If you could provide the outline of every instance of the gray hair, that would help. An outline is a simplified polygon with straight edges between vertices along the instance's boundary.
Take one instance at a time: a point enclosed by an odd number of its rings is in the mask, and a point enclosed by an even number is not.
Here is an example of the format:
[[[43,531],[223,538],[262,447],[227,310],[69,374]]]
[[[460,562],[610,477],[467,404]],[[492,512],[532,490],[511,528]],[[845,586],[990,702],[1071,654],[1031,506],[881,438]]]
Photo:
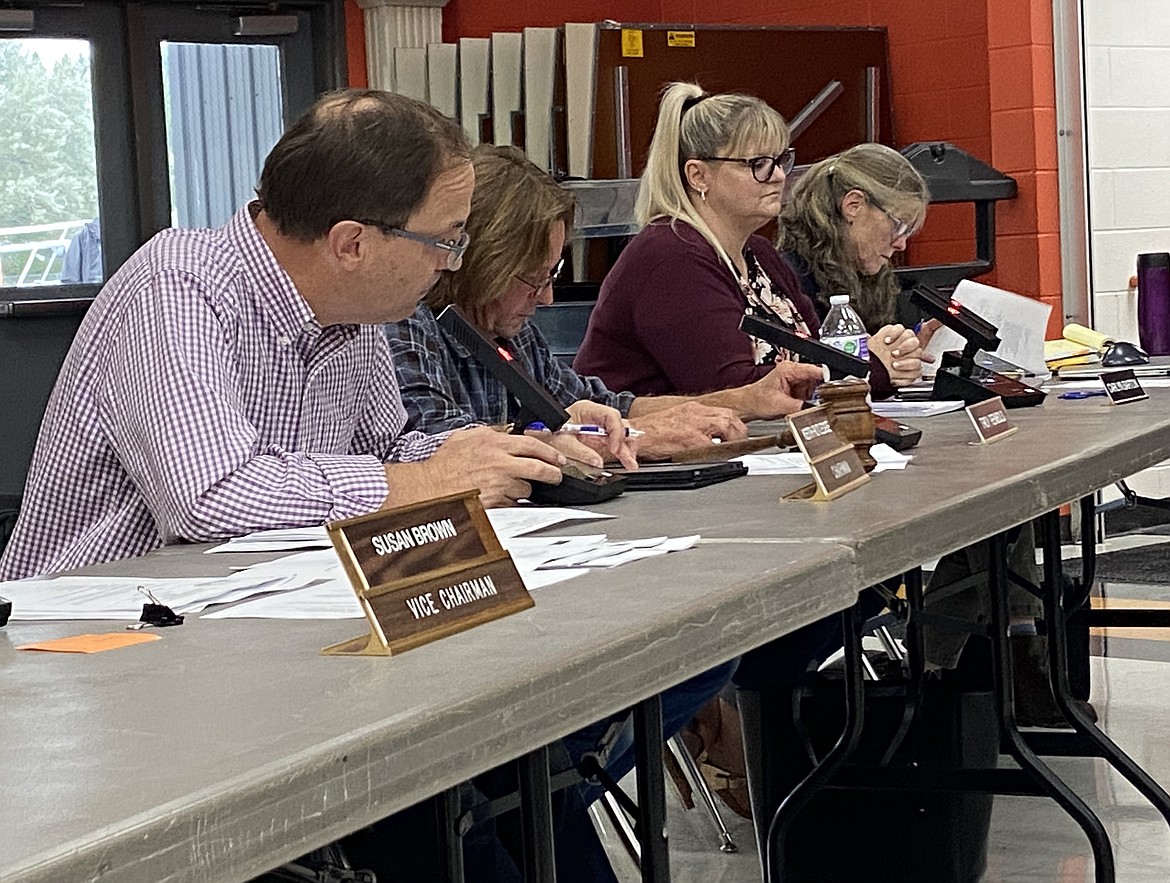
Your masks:
[[[918,224],[925,213],[930,193],[924,179],[902,154],[882,144],[862,143],[813,165],[795,184],[781,213],[778,246],[783,251],[792,251],[807,264],[820,291],[814,298],[825,309],[832,294],[848,294],[870,332],[893,321],[900,288],[890,266],[886,265],[872,277],[862,277],[841,209],[842,200],[852,190],[859,190],[880,207],[895,212],[900,206],[912,208],[914,215],[905,219]]]

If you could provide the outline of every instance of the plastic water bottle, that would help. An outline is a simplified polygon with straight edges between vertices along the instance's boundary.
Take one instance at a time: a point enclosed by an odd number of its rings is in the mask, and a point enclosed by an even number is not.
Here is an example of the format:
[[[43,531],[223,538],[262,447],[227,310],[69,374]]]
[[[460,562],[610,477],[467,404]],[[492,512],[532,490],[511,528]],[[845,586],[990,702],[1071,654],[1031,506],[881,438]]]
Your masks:
[[[830,296],[831,308],[821,325],[820,334],[820,341],[858,358],[869,359],[868,344],[868,335],[860,317],[850,305],[849,296],[844,294]]]

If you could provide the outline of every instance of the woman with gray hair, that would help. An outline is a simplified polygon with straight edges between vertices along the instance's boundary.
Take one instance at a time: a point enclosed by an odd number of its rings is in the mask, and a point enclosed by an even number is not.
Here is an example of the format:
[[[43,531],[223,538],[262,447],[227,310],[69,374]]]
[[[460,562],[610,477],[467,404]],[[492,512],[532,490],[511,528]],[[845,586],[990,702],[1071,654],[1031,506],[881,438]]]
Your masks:
[[[637,220],[643,225],[605,279],[575,366],[579,371],[599,376],[612,388],[628,389],[640,395],[694,394],[752,383],[778,365],[790,365],[789,354],[739,331],[743,314],[755,314],[805,336],[818,336],[820,319],[792,272],[767,240],[755,234],[780,214],[786,176],[794,162],[787,125],[776,111],[756,97],[739,94],[706,94],[695,84],[673,83],[664,92],[636,204]],[[871,383],[879,393],[917,379],[921,370],[917,337],[893,324],[870,337]]]
[[[779,251],[797,275],[803,292],[810,297],[822,319],[829,309],[829,296],[846,293],[869,331],[895,322],[899,285],[890,264],[893,254],[904,251],[909,238],[922,227],[930,195],[925,180],[898,151],[877,143],[863,143],[813,165],[796,181],[781,213]]]

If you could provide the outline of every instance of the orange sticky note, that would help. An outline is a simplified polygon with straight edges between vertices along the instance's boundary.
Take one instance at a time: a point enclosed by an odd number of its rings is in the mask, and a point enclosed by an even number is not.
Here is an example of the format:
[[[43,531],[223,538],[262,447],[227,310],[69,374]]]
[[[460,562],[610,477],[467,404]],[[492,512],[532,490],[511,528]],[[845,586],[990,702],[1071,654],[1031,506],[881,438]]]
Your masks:
[[[86,634],[17,646],[17,650],[34,650],[56,652],[91,654],[158,640],[162,637],[157,634],[124,631],[98,634]]]

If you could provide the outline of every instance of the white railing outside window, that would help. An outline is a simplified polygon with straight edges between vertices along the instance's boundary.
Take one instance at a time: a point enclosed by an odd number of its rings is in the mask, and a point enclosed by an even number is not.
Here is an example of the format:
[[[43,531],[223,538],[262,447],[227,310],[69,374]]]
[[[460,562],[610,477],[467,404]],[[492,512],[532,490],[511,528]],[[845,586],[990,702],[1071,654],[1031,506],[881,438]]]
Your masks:
[[[87,223],[86,219],[16,227],[0,228],[0,287],[24,287],[59,283],[64,263],[64,256],[70,242]]]

